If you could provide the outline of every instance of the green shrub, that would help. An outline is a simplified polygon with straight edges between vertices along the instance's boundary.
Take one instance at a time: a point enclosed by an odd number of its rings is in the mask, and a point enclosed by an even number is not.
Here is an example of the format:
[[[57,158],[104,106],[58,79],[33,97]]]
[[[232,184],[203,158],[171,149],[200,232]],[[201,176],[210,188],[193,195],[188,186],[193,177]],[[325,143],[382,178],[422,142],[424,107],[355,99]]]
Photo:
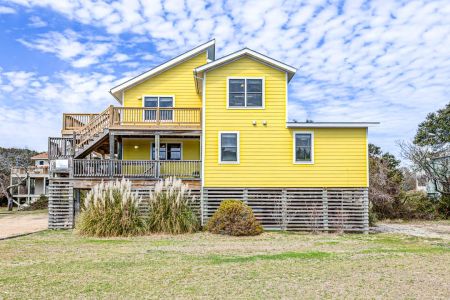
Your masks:
[[[23,208],[24,211],[31,211],[36,210],[47,209],[48,207],[48,197],[44,195],[40,195],[40,196],[36,201],[32,203],[28,206]]]
[[[251,208],[241,201],[235,200],[226,200],[221,202],[220,206],[209,220],[207,224],[207,230],[213,233],[237,236],[252,236],[261,234],[263,230],[260,224],[256,219]]]
[[[437,210],[441,218],[448,219],[450,218],[450,195],[443,195],[439,197],[437,204]]]
[[[131,193],[131,181],[123,179],[119,181],[98,184],[87,194],[85,200],[82,204],[82,210],[77,224],[77,228],[80,234],[84,235],[100,237],[132,236],[141,234],[145,232],[145,223],[143,219],[140,215],[138,206],[140,201],[136,194]]]
[[[155,186],[154,192],[150,195],[149,204],[149,208],[148,229],[152,232],[176,234],[187,233],[192,233],[198,231],[199,227],[199,222],[198,218],[191,208],[191,204],[195,201],[195,198],[191,196],[191,193],[186,184],[183,184],[181,180],[171,177],[160,181]]]

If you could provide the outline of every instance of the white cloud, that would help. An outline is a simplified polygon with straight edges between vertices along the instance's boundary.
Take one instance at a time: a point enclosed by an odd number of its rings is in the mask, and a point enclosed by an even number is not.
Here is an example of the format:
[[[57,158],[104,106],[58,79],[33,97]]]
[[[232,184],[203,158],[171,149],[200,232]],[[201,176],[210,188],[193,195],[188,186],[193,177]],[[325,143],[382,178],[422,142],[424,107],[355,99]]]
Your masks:
[[[29,26],[37,28],[46,27],[48,24],[38,16],[33,16],[29,18]]]
[[[39,35],[39,37],[35,39],[18,39],[19,42],[29,48],[39,50],[43,52],[55,54],[60,59],[70,62],[74,68],[79,68],[86,67],[95,64],[99,62],[99,58],[112,51],[114,47],[111,42],[100,38],[89,37],[83,36],[71,30],[65,30],[63,33],[54,31]]]
[[[16,12],[13,8],[4,6],[0,6],[0,14],[15,14]]]
[[[392,151],[395,139],[411,137],[417,125],[428,112],[438,109],[449,101],[450,62],[448,52],[450,48],[450,4],[447,0],[425,1],[345,1],[343,7],[326,1],[281,2],[268,0],[232,2],[201,0],[173,1],[123,1],[111,4],[107,1],[31,0],[12,0],[11,2],[31,8],[36,6],[49,8],[73,21],[98,28],[114,37],[120,33],[131,36],[127,51],[116,51],[117,44],[109,48],[110,42],[78,36],[74,31],[52,32],[35,40],[20,40],[29,47],[53,54],[77,67],[84,67],[104,63],[103,59],[107,56],[108,70],[112,70],[118,65],[130,68],[123,74],[136,74],[143,64],[136,65],[136,57],[153,62],[176,55],[211,38],[216,38],[218,57],[246,46],[297,67],[298,73],[291,83],[290,98],[291,116],[301,120],[308,118],[318,121],[350,121],[354,120],[381,121],[382,125],[374,130],[373,141]],[[133,44],[148,43],[155,47],[156,53],[142,53],[142,48],[133,54]]]

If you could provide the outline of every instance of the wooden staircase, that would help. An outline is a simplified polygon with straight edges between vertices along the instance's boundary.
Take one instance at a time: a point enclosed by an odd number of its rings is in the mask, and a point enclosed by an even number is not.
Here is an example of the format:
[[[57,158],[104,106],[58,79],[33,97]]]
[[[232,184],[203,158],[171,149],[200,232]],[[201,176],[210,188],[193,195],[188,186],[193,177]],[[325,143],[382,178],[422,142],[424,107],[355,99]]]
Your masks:
[[[95,146],[102,142],[108,137],[109,133],[109,127],[112,123],[113,119],[113,106],[109,106],[106,110],[92,118],[88,123],[79,130],[74,133],[75,137],[75,149],[74,158],[79,158],[85,154]]]

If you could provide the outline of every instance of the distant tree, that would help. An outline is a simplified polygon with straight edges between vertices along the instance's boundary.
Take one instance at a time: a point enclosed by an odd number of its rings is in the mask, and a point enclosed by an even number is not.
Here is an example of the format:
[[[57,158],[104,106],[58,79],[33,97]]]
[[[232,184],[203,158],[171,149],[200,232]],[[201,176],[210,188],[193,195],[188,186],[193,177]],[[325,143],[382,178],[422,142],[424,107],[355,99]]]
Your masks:
[[[401,190],[401,186],[403,179],[402,171],[398,168],[400,161],[395,158],[395,156],[389,153],[383,153],[380,147],[369,143],[369,175],[370,179],[369,193],[369,197],[372,207],[372,211],[376,213],[378,217],[385,218],[390,218],[393,214],[393,206],[397,197]]]
[[[415,145],[422,146],[431,146],[435,149],[446,145],[450,143],[450,102],[445,107],[435,112],[428,114],[425,120],[419,126],[413,142]]]
[[[37,154],[37,152],[30,150],[26,149],[6,148],[0,148],[0,196],[6,197],[8,201],[8,210],[12,210],[14,200],[12,196],[12,190],[17,187],[24,184],[27,180],[29,176],[29,168],[31,164],[31,157]],[[18,174],[10,174],[13,167],[17,170],[21,168],[24,173],[25,171],[25,176],[19,177]],[[11,175],[14,178],[21,178],[20,180],[15,182],[11,185]]]
[[[443,195],[450,196],[450,158],[447,147],[439,151],[433,150],[432,146],[420,146],[412,143],[402,142],[400,145],[402,156],[406,159],[413,163],[413,165],[416,171],[424,173],[429,180],[435,183],[437,192]]]

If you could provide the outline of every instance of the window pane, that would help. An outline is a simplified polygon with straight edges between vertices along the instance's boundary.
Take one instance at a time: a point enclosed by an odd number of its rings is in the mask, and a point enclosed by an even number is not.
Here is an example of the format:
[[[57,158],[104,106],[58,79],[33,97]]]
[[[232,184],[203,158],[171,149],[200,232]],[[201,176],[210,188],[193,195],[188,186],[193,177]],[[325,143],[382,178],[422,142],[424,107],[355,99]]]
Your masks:
[[[144,119],[147,120],[156,120],[156,110],[150,109],[146,110],[144,110]]]
[[[229,92],[232,93],[244,93],[245,89],[244,87],[245,81],[244,79],[230,79],[229,82]]]
[[[156,97],[145,97],[144,100],[144,107],[157,107],[158,105],[158,98]]]
[[[160,144],[160,160],[166,160],[166,144]],[[155,143],[152,143],[151,151],[151,159],[153,160],[157,159],[155,157]]]
[[[171,160],[181,160],[181,144],[169,144],[167,145],[168,149],[168,159]]]
[[[298,147],[300,148],[296,148],[296,161],[311,161],[311,148],[303,147]]]
[[[173,118],[173,110],[160,110],[160,120],[165,121],[172,120]]]
[[[221,161],[237,161],[237,148],[235,147],[222,147],[221,151],[222,155]]]
[[[262,94],[260,93],[248,93],[247,96],[247,106],[250,107],[262,107]]]
[[[221,161],[237,161],[237,134],[235,133],[225,133],[221,134]]]
[[[173,107],[173,98],[171,97],[160,97],[159,100],[159,106],[162,107]]]
[[[309,134],[296,134],[296,147],[305,146],[311,147],[311,135]]]
[[[233,133],[223,133],[221,136],[221,146],[224,147],[236,147],[237,145],[237,134]]]
[[[230,94],[229,97],[229,106],[232,107],[244,107],[245,105],[245,98],[244,93],[239,93],[237,94]]]
[[[251,92],[262,93],[262,80],[260,79],[247,79],[247,92]]]

